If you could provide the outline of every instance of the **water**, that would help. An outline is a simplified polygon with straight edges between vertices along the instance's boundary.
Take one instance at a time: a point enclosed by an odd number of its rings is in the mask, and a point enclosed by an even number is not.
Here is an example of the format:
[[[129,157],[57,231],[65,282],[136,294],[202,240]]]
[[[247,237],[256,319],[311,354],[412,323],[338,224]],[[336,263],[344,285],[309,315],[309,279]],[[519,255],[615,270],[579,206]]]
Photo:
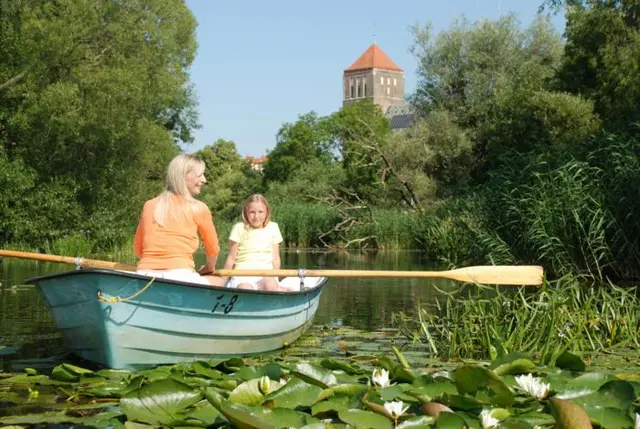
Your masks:
[[[0,363],[20,360],[21,366],[46,366],[48,358],[58,356],[64,353],[62,337],[34,286],[25,285],[25,280],[31,277],[74,269],[71,265],[4,258],[0,263]],[[394,312],[402,311],[411,314],[417,305],[427,305],[434,302],[439,293],[434,286],[445,290],[456,286],[453,282],[441,279],[392,278],[388,279],[364,278],[330,278],[324,289],[314,323],[318,325],[340,326],[368,332],[380,331],[392,327],[391,317]],[[431,262],[426,260],[421,252],[395,251],[356,253],[317,251],[287,251],[283,258],[283,268],[371,270],[395,270],[399,271],[440,269]],[[204,256],[198,255],[197,262],[204,262]]]

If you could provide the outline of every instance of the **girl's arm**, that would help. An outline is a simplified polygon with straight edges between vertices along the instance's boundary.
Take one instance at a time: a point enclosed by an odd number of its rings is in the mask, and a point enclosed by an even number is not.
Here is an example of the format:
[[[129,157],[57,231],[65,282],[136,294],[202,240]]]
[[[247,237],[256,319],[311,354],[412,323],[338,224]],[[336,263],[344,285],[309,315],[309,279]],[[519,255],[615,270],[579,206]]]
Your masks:
[[[273,269],[275,270],[279,270],[281,266],[281,261],[279,249],[279,244],[273,244],[272,250],[273,260]]]
[[[231,240],[229,242],[229,251],[228,256],[224,265],[224,269],[233,269],[236,259],[239,246],[239,243]]]

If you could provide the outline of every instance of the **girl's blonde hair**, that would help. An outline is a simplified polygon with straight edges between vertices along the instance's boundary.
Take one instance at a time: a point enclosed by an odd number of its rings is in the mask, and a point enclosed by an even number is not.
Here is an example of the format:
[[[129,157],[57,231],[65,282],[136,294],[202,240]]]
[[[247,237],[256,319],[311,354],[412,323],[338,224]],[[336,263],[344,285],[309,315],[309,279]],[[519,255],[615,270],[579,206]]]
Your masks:
[[[172,159],[167,169],[165,184],[165,190],[160,194],[158,203],[154,212],[154,220],[164,227],[166,218],[173,219],[188,219],[190,214],[196,206],[197,201],[191,194],[188,189],[186,182],[186,175],[192,173],[198,176],[204,173],[206,163],[196,156],[185,154],[180,154]],[[184,205],[175,203],[173,199],[176,195],[184,198],[190,204]]]
[[[247,200],[244,205],[242,213],[242,217],[246,228],[247,227],[251,226],[247,218],[247,214],[246,213],[250,204],[255,203],[260,203],[264,205],[266,210],[266,214],[265,219],[261,227],[266,227],[269,222],[270,222],[271,218],[271,212],[270,207],[265,197],[261,194],[252,194]]]

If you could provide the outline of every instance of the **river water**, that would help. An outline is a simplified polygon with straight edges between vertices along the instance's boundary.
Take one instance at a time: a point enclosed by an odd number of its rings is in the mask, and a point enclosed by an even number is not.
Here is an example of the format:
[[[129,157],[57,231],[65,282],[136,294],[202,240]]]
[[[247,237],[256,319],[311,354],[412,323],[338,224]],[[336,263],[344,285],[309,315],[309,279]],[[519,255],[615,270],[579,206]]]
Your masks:
[[[74,269],[70,265],[4,258],[0,263],[0,360],[5,364],[20,361],[22,367],[32,361],[46,364],[48,359],[54,360],[65,352],[62,337],[34,286],[25,284],[25,280],[31,277]],[[418,304],[424,306],[433,303],[440,292],[436,289],[447,290],[456,286],[453,282],[442,279],[390,278],[392,279],[363,278],[330,278],[322,293],[319,309],[314,320],[315,326],[344,327],[364,332],[373,332],[392,328],[391,317],[394,312],[402,311],[411,314]],[[430,270],[439,269],[418,251],[342,252],[314,251],[285,251],[283,257],[283,268],[370,270]],[[204,260],[203,255],[197,255],[197,263]]]

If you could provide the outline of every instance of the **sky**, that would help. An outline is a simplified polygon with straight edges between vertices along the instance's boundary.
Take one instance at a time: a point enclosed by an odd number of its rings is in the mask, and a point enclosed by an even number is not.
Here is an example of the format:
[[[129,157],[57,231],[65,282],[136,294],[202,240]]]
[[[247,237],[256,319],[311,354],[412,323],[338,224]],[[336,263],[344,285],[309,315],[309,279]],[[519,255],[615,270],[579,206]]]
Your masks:
[[[213,143],[220,138],[234,141],[241,156],[262,156],[275,146],[277,132],[283,124],[295,122],[300,115],[313,111],[322,116],[338,111],[342,104],[342,74],[374,41],[405,73],[405,91],[407,95],[415,91],[417,62],[409,50],[414,41],[410,29],[415,24],[423,26],[430,21],[434,33],[447,30],[456,19],[464,15],[472,22],[484,18],[495,19],[510,12],[516,13],[523,28],[531,24],[542,0],[327,0],[316,2],[301,0],[252,0],[240,1],[186,0],[198,23],[197,32],[198,52],[190,71],[192,83],[195,87],[200,128],[194,131],[195,142],[183,148],[188,152],[193,152]],[[564,27],[564,18],[557,14],[551,21],[560,32]]]

